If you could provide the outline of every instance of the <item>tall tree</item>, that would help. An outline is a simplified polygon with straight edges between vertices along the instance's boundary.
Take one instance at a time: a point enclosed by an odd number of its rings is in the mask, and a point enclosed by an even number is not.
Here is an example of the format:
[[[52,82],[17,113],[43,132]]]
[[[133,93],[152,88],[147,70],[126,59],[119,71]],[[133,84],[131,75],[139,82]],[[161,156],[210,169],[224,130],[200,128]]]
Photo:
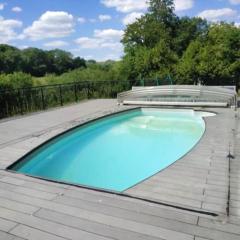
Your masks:
[[[27,48],[22,51],[23,67],[23,71],[26,73],[30,73],[31,75],[41,77],[39,76],[44,76],[47,70],[47,57],[46,52],[40,49],[36,48]]]
[[[182,55],[186,50],[190,43],[199,37],[203,37],[207,35],[209,29],[209,25],[206,20],[199,18],[193,17],[195,18],[183,17],[179,19],[179,20],[176,24],[175,35],[173,39],[173,48],[177,53],[180,58]]]
[[[14,73],[12,72],[21,70],[22,59],[21,56],[21,51],[18,49],[14,47],[10,46],[6,44],[2,44],[1,46],[0,44],[0,73]]]
[[[134,23],[127,26],[122,42],[123,41],[125,53],[124,61],[130,61],[132,63],[128,68],[129,74],[132,78],[140,75],[145,77],[157,75],[153,73],[158,71],[158,75],[163,75],[163,73],[169,73],[172,64],[176,62],[176,54],[172,50],[172,39],[175,34],[175,28],[179,19],[174,12],[174,4],[172,0],[149,0],[149,11]],[[162,74],[159,73],[161,69]]]
[[[220,23],[211,25],[208,32],[205,36],[201,36],[196,40],[191,42],[188,47],[180,61],[177,68],[178,83],[195,83],[199,81],[203,84],[210,85],[228,85],[237,84],[237,82],[240,77],[240,29],[231,24]]]
[[[172,26],[172,25],[176,19],[176,15],[174,13],[175,8],[174,1],[172,0],[149,0],[149,12],[158,22],[162,22],[163,23],[168,27]]]

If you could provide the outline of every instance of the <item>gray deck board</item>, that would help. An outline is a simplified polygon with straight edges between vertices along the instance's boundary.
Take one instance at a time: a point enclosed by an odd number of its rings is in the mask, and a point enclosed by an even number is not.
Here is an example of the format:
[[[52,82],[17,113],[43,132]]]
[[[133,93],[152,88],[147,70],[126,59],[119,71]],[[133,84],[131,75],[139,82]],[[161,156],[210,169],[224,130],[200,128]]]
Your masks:
[[[0,239],[3,240],[24,240],[24,239],[13,235],[2,231],[0,231]]]
[[[83,229],[89,232],[94,232],[107,237],[111,237],[115,239],[127,239],[132,240],[137,239],[150,240],[161,239],[159,238],[155,238],[147,235],[143,235],[136,232],[124,230],[117,227],[114,227],[107,225],[91,221],[87,221],[86,219],[82,219],[79,217],[74,217],[70,215],[63,214],[49,210],[43,209],[42,209],[34,215],[44,219],[50,220],[66,225],[74,227]]]
[[[129,107],[117,107],[115,100],[95,100],[32,115],[0,121],[0,174],[0,239],[7,240],[38,240],[95,239],[106,240],[111,239],[138,240],[160,240],[167,239],[179,240],[183,239],[206,240],[240,240],[240,234],[240,121],[234,117],[234,111],[230,109],[213,109],[220,114],[215,117],[206,119],[207,131],[197,146],[181,159],[171,166],[139,184],[127,190],[126,193],[174,205],[197,210],[205,210],[219,213],[220,217],[215,217],[138,200],[71,186],[54,183],[5,171],[4,169],[28,151],[55,135],[81,123],[97,117],[128,108]],[[229,141],[236,157],[231,162],[231,175],[230,216],[226,217],[226,212],[228,188],[228,161],[227,157]]]
[[[21,225],[19,225],[11,231],[11,233],[24,238],[24,239],[31,240],[51,240],[65,240],[65,238],[60,237],[44,232],[24,225],[19,224]]]

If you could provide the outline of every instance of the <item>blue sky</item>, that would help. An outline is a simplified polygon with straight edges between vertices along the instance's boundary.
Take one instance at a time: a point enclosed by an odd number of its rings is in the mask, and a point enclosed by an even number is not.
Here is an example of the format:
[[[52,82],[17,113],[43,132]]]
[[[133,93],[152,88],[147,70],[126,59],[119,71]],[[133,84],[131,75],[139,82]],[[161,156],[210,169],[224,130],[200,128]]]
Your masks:
[[[95,59],[99,61],[110,59],[118,60],[122,55],[123,49],[120,41],[126,24],[133,22],[138,17],[146,11],[147,5],[144,0],[39,0],[0,0],[0,43],[6,43],[20,48],[35,47],[46,49],[60,48],[71,52],[76,56],[80,56],[89,59]],[[212,22],[223,20],[230,22],[235,22],[239,27],[240,19],[240,0],[175,0],[176,12],[179,16],[199,16],[207,19]]]

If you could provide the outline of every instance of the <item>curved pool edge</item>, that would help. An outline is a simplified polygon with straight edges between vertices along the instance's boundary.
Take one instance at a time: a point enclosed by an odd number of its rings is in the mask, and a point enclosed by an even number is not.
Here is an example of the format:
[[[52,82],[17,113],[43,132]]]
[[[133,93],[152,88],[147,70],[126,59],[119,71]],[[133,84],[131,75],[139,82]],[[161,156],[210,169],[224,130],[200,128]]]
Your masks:
[[[143,180],[126,189],[123,191],[121,192],[125,192],[146,181],[160,173],[169,168],[179,161],[183,159],[185,157],[191,152],[195,149],[202,140],[205,135],[207,130],[206,129],[207,123],[206,125],[206,120],[205,118],[207,117],[202,117],[203,120],[205,125],[204,131],[201,137],[197,142],[191,149],[178,159],[176,161],[164,168]],[[195,109],[194,111],[196,111]]]
[[[158,109],[167,110],[165,109],[172,110],[191,110],[195,111],[208,112],[218,114],[218,113],[211,111],[207,111],[207,109],[200,109],[186,108],[180,107],[182,108],[170,107],[155,107],[139,106],[129,108],[113,112],[100,116],[84,122],[66,130],[48,139],[25,154],[17,160],[5,168],[6,171],[21,175],[27,176],[33,178],[64,185],[73,186],[91,190],[108,193],[117,194],[117,195],[125,192],[137,185],[138,185],[154,176],[163,171],[166,170],[177,162],[184,158],[187,155],[197,147],[199,143],[203,138],[206,132],[206,117],[202,117],[205,125],[204,131],[201,137],[197,142],[191,149],[178,159],[166,167],[137,183],[127,188],[122,191],[118,191],[114,190],[91,186],[82,184],[79,184],[62,180],[60,181],[55,179],[47,178],[20,172],[11,168],[13,168],[31,154],[46,144],[54,140],[55,139],[73,131],[78,128],[86,126],[99,120],[106,119],[113,116],[120,114],[129,112],[141,109]]]
[[[83,127],[96,121],[109,117],[123,113],[136,110],[141,109],[141,107],[133,107],[135,108],[126,109],[114,112],[98,117],[86,121],[82,123],[68,129],[50,138],[43,142],[39,145],[35,147],[28,152],[22,156],[17,160],[5,168],[6,171],[11,170],[11,172],[13,172],[20,173],[11,169],[12,168],[29,155],[43,146],[48,143],[57,138],[62,136],[67,133],[69,133],[80,127]],[[27,174],[22,174],[25,175]]]

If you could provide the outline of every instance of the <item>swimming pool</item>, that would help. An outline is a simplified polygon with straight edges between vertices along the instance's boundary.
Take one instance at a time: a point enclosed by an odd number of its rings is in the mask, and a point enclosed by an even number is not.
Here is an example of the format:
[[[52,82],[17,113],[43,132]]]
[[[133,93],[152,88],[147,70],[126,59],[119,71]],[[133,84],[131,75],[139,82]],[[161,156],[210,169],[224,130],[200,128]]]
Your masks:
[[[200,112],[196,112],[192,110],[169,110],[145,108],[141,108],[125,112],[112,115],[81,126],[65,133],[47,142],[28,154],[19,161],[10,167],[9,169],[25,174],[57,181],[97,188],[116,191],[123,191],[129,188],[169,166],[180,158],[193,148],[201,138],[205,130],[205,123],[202,117],[207,114]]]

